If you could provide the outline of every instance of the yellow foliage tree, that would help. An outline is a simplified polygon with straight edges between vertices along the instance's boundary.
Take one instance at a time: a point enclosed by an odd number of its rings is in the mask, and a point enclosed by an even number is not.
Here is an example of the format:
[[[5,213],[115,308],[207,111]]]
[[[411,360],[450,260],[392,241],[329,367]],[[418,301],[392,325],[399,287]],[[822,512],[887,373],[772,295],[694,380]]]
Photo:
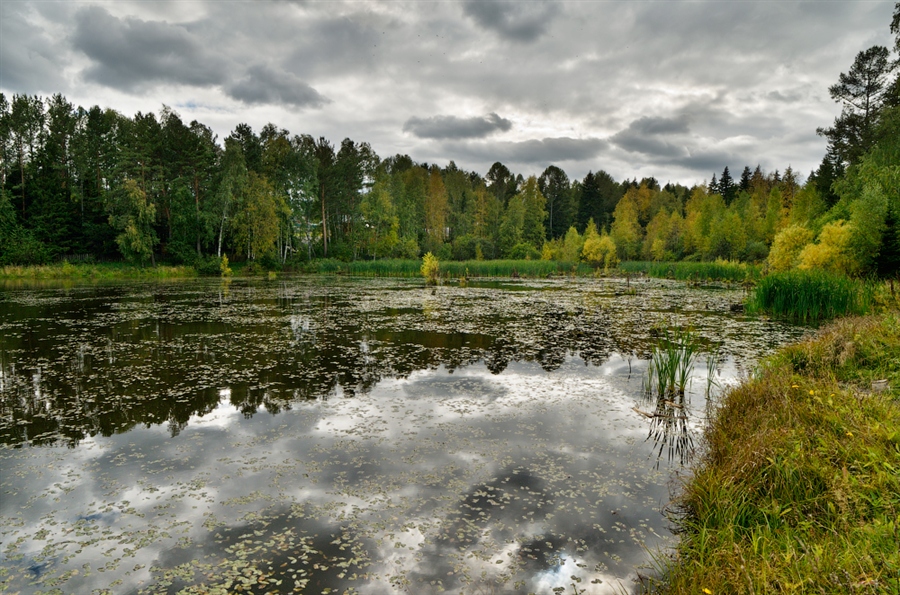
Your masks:
[[[801,251],[798,257],[798,269],[817,269],[844,274],[853,274],[855,262],[850,253],[850,248],[853,237],[853,227],[841,220],[823,226],[816,244],[807,244]]]
[[[611,226],[610,233],[614,242],[620,250],[619,256],[623,259],[634,259],[638,257],[640,252],[643,232],[639,220],[639,206],[636,201],[638,197],[637,193],[627,194],[619,202],[613,214],[614,220]]]
[[[805,246],[813,241],[814,237],[813,233],[804,227],[797,225],[790,225],[776,234],[768,257],[769,266],[774,271],[786,271],[795,267],[798,263],[798,257]]]
[[[571,262],[577,261],[584,245],[584,238],[580,235],[575,227],[571,225],[563,239],[562,246],[559,252],[558,260],[562,261]],[[589,223],[589,226],[593,224],[592,218]],[[596,232],[596,225],[593,230]]]
[[[423,261],[420,270],[421,273],[426,280],[427,285],[437,285],[439,278],[439,260],[430,251],[423,256]]]
[[[613,239],[605,233],[601,236],[597,231],[596,226],[591,218],[588,224],[584,236],[584,242],[581,254],[582,259],[592,266],[596,267],[603,266],[605,270],[616,266],[619,261],[617,254],[617,247]]]

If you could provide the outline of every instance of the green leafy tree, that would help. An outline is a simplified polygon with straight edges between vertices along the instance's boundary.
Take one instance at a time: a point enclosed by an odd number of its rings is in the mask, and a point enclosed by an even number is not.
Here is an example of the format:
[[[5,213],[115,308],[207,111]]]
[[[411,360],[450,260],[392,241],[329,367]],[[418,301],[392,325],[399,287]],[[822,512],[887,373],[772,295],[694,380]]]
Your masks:
[[[487,184],[487,188],[500,202],[501,206],[505,208],[509,200],[518,193],[518,188],[516,178],[506,166],[499,162],[495,162],[489,169],[485,177]]]
[[[571,226],[563,239],[562,246],[557,258],[558,260],[568,262],[576,262],[579,258],[583,248],[584,242],[584,238],[580,235],[575,227]],[[596,232],[596,225],[593,230]]]
[[[431,252],[427,252],[423,257],[423,261],[420,270],[428,285],[437,285],[439,278],[439,261]]]
[[[545,209],[546,200],[540,190],[537,178],[531,176],[524,182],[520,193],[524,209],[523,218],[522,241],[536,248],[540,248],[543,244],[546,237],[545,222],[548,215]]]
[[[223,240],[230,227],[229,218],[233,220],[236,210],[236,205],[243,201],[249,182],[249,176],[240,144],[233,137],[225,140],[225,150],[222,158],[220,179],[214,200],[218,232],[217,249],[217,257],[222,257]]]
[[[399,223],[387,182],[383,180],[375,183],[371,191],[364,196],[360,205],[365,233],[365,243],[368,253],[376,260],[379,255],[388,256],[399,242]]]
[[[158,241],[153,225],[156,215],[156,206],[149,199],[137,180],[127,179],[121,190],[112,195],[113,199],[109,205],[110,213],[109,221],[112,226],[120,232],[116,237],[116,242],[123,256],[133,262],[138,262],[143,266],[148,258],[155,267],[154,249]]]
[[[513,251],[516,246],[523,243],[524,237],[525,213],[525,205],[523,195],[517,194],[510,199],[502,218],[499,229],[498,240],[500,249],[505,257],[511,257]]]
[[[547,215],[546,224],[546,237],[551,238],[562,237],[568,228],[574,221],[574,213],[573,191],[568,177],[564,171],[555,165],[548,166],[538,179],[538,186],[541,193],[545,198]]]
[[[632,187],[619,202],[613,214],[613,221],[610,231],[610,235],[618,249],[618,255],[621,260],[633,260],[639,256],[643,237],[643,232],[639,220],[640,209],[637,201],[638,193]],[[587,244],[587,234],[584,240]]]
[[[278,230],[278,212],[283,206],[272,184],[263,176],[254,172],[250,172],[246,192],[236,204],[232,229],[236,246],[251,260],[274,253]]]
[[[439,250],[447,238],[448,196],[439,168],[433,166],[428,176],[428,182],[424,208],[426,234],[425,249],[432,253]]]

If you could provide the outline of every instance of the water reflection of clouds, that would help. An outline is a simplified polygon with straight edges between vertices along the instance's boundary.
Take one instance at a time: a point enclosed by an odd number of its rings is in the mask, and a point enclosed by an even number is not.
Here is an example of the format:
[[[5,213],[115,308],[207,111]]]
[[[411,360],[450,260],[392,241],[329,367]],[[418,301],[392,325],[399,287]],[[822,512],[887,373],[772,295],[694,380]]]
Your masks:
[[[623,308],[603,292],[554,293],[560,304],[549,303],[537,289],[522,289],[514,299],[487,289],[427,291],[412,287],[378,291],[358,302],[329,296],[328,287],[308,289],[296,300],[285,283],[276,303],[242,304],[241,300],[267,300],[268,292],[233,288],[233,308],[216,315],[206,303],[193,312],[191,299],[169,291],[159,303],[149,291],[112,316],[102,313],[75,338],[52,335],[43,343],[41,377],[34,388],[31,370],[0,359],[0,382],[17,383],[27,371],[27,393],[46,409],[74,378],[99,412],[104,388],[90,379],[116,373],[104,363],[108,354],[137,378],[135,399],[128,401],[128,385],[114,384],[118,409],[108,437],[82,437],[73,450],[0,448],[4,495],[0,515],[8,522],[2,541],[12,543],[48,576],[90,561],[95,566],[120,557],[119,567],[68,580],[67,591],[88,591],[122,579],[121,589],[154,584],[151,563],[171,571],[179,562],[210,556],[218,573],[230,571],[227,545],[246,545],[244,533],[267,544],[295,534],[317,545],[321,561],[347,553],[332,542],[334,535],[351,535],[372,559],[367,580],[350,582],[335,571],[320,571],[316,584],[371,593],[401,592],[396,576],[418,581],[409,589],[423,593],[439,590],[431,581],[467,590],[500,588],[499,581],[523,581],[530,592],[565,587],[576,572],[595,594],[647,561],[647,551],[667,542],[660,512],[668,500],[667,472],[652,469],[646,421],[630,410],[637,401],[645,363],[626,354],[639,352],[639,340],[616,356],[612,327]],[[261,551],[253,564],[288,563],[283,551]],[[658,308],[684,292],[643,301]],[[180,420],[180,435],[158,423],[164,419]],[[730,359],[720,367],[726,376],[736,369]],[[146,567],[135,571],[130,549]],[[40,588],[18,581],[24,593]],[[24,563],[2,558],[13,569]]]

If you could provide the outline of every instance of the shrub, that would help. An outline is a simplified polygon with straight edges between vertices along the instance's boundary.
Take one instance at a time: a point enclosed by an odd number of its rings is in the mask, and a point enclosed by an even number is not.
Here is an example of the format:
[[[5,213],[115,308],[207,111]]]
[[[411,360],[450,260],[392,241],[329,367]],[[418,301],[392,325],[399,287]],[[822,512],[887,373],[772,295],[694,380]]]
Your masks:
[[[193,266],[198,275],[207,276],[221,275],[222,271],[222,260],[214,256],[210,256],[206,257],[199,257],[194,260]]]
[[[513,260],[541,260],[541,253],[536,250],[532,245],[525,243],[518,243],[509,250],[508,259]]]
[[[430,251],[423,256],[421,268],[421,274],[426,280],[427,285],[437,285],[439,278],[439,261]]]

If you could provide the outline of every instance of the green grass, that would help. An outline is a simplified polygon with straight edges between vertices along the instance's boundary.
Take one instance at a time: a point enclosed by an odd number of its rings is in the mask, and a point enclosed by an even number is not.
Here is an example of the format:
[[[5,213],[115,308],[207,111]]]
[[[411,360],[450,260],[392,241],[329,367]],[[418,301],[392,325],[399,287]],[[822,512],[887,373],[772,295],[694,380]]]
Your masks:
[[[662,580],[646,587],[649,592],[673,594],[720,593],[749,594],[780,593],[900,593],[900,335],[900,320],[896,312],[876,317],[844,318],[828,326],[812,339],[784,349],[763,363],[755,377],[727,393],[705,432],[705,452],[676,502],[674,520],[681,540],[673,557],[661,559]],[[874,380],[887,380],[889,390],[882,392],[872,391]]]
[[[555,275],[575,273],[579,275],[590,275],[593,270],[589,265],[540,260],[487,260],[483,261],[443,261],[439,263],[441,278],[484,277],[512,277],[516,276],[534,278]],[[367,277],[393,277],[416,278],[421,277],[421,259],[408,260],[388,259],[369,261],[342,262],[335,260],[327,259],[310,262],[305,268],[306,272],[340,274]]]
[[[761,273],[761,266],[722,261],[710,262],[661,262],[627,261],[620,263],[618,267],[619,271],[629,273],[642,273],[652,277],[691,281],[722,281],[737,282],[752,281],[758,279]]]
[[[864,314],[870,311],[874,301],[876,286],[872,283],[817,271],[790,271],[781,273],[774,273],[760,279],[748,304],[748,310],[752,312],[764,312],[774,316],[802,323],[811,323],[851,314]]]
[[[193,277],[197,275],[195,268],[188,266],[173,266],[139,267],[124,263],[73,264],[65,262],[59,264],[47,265],[21,266],[12,265],[0,267],[0,279],[17,280],[83,279],[88,280],[119,279],[156,279]]]

